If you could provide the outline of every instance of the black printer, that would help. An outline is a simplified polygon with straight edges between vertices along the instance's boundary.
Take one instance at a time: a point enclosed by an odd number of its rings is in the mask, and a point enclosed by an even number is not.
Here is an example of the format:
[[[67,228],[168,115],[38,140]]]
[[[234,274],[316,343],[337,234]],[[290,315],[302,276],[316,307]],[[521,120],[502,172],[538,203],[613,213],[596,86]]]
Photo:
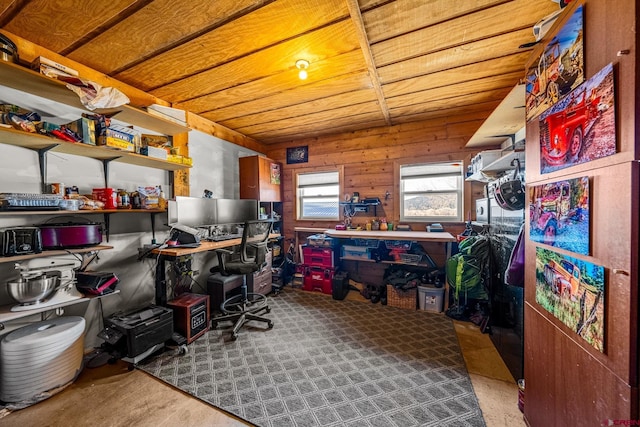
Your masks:
[[[173,310],[161,306],[152,305],[126,314],[117,313],[105,319],[105,328],[98,335],[114,350],[122,357],[135,358],[154,346],[165,342],[172,338],[173,330]]]

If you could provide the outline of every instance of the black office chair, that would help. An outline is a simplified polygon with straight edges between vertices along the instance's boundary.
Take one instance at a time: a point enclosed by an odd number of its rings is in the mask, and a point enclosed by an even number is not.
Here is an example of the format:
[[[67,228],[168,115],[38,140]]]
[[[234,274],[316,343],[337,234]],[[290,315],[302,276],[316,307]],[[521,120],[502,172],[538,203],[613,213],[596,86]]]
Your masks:
[[[230,339],[235,340],[240,329],[246,323],[253,320],[267,323],[267,330],[273,327],[272,320],[258,314],[264,312],[269,314],[270,310],[266,296],[258,293],[248,292],[246,276],[262,269],[265,264],[268,240],[272,225],[272,221],[246,221],[244,225],[242,239],[239,250],[239,259],[230,260],[226,258],[234,254],[234,251],[223,249],[216,249],[221,275],[243,275],[241,294],[229,298],[220,305],[224,315],[212,318],[211,325],[214,330],[220,322],[229,321],[234,322]]]

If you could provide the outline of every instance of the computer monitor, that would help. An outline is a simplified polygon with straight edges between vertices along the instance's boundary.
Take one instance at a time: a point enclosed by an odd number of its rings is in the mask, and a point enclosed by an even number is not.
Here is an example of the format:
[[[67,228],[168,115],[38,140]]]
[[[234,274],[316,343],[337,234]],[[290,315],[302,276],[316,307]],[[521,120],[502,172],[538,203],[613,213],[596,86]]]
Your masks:
[[[174,201],[169,201],[168,206],[168,219],[169,225],[177,223],[192,227],[211,225],[217,224],[217,218],[216,211],[217,205],[215,199],[177,196]]]
[[[245,221],[258,220],[258,201],[251,199],[212,199],[216,201],[217,220],[217,224],[225,224],[244,223]]]
[[[178,223],[185,226],[194,227],[222,224],[235,224],[258,219],[258,201],[250,199],[214,199],[177,196],[174,201],[169,201],[168,206],[168,224],[171,225]]]

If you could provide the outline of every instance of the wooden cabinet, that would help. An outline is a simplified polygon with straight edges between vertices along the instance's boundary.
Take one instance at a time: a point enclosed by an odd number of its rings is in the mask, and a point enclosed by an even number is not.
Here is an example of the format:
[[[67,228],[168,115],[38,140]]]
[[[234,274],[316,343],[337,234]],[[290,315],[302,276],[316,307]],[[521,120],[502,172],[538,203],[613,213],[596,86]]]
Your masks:
[[[280,202],[282,198],[281,193],[281,164],[265,157],[259,156],[248,156],[239,159],[240,191],[240,199],[254,199],[263,202]]]

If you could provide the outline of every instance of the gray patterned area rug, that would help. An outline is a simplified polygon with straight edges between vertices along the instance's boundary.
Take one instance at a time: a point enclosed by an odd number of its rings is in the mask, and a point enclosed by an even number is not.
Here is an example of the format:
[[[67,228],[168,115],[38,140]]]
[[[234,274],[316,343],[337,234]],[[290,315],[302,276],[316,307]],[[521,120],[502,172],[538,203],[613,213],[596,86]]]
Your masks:
[[[420,311],[413,311],[357,301],[337,301],[326,295],[288,289],[285,293],[270,298],[271,316],[275,324],[272,330],[265,330],[263,325],[246,325],[240,332],[237,341],[227,341],[223,323],[192,343],[184,356],[168,351],[142,362],[138,367],[156,377],[204,401],[257,425],[267,427],[362,426],[486,426],[461,354],[453,324],[446,316]]]

